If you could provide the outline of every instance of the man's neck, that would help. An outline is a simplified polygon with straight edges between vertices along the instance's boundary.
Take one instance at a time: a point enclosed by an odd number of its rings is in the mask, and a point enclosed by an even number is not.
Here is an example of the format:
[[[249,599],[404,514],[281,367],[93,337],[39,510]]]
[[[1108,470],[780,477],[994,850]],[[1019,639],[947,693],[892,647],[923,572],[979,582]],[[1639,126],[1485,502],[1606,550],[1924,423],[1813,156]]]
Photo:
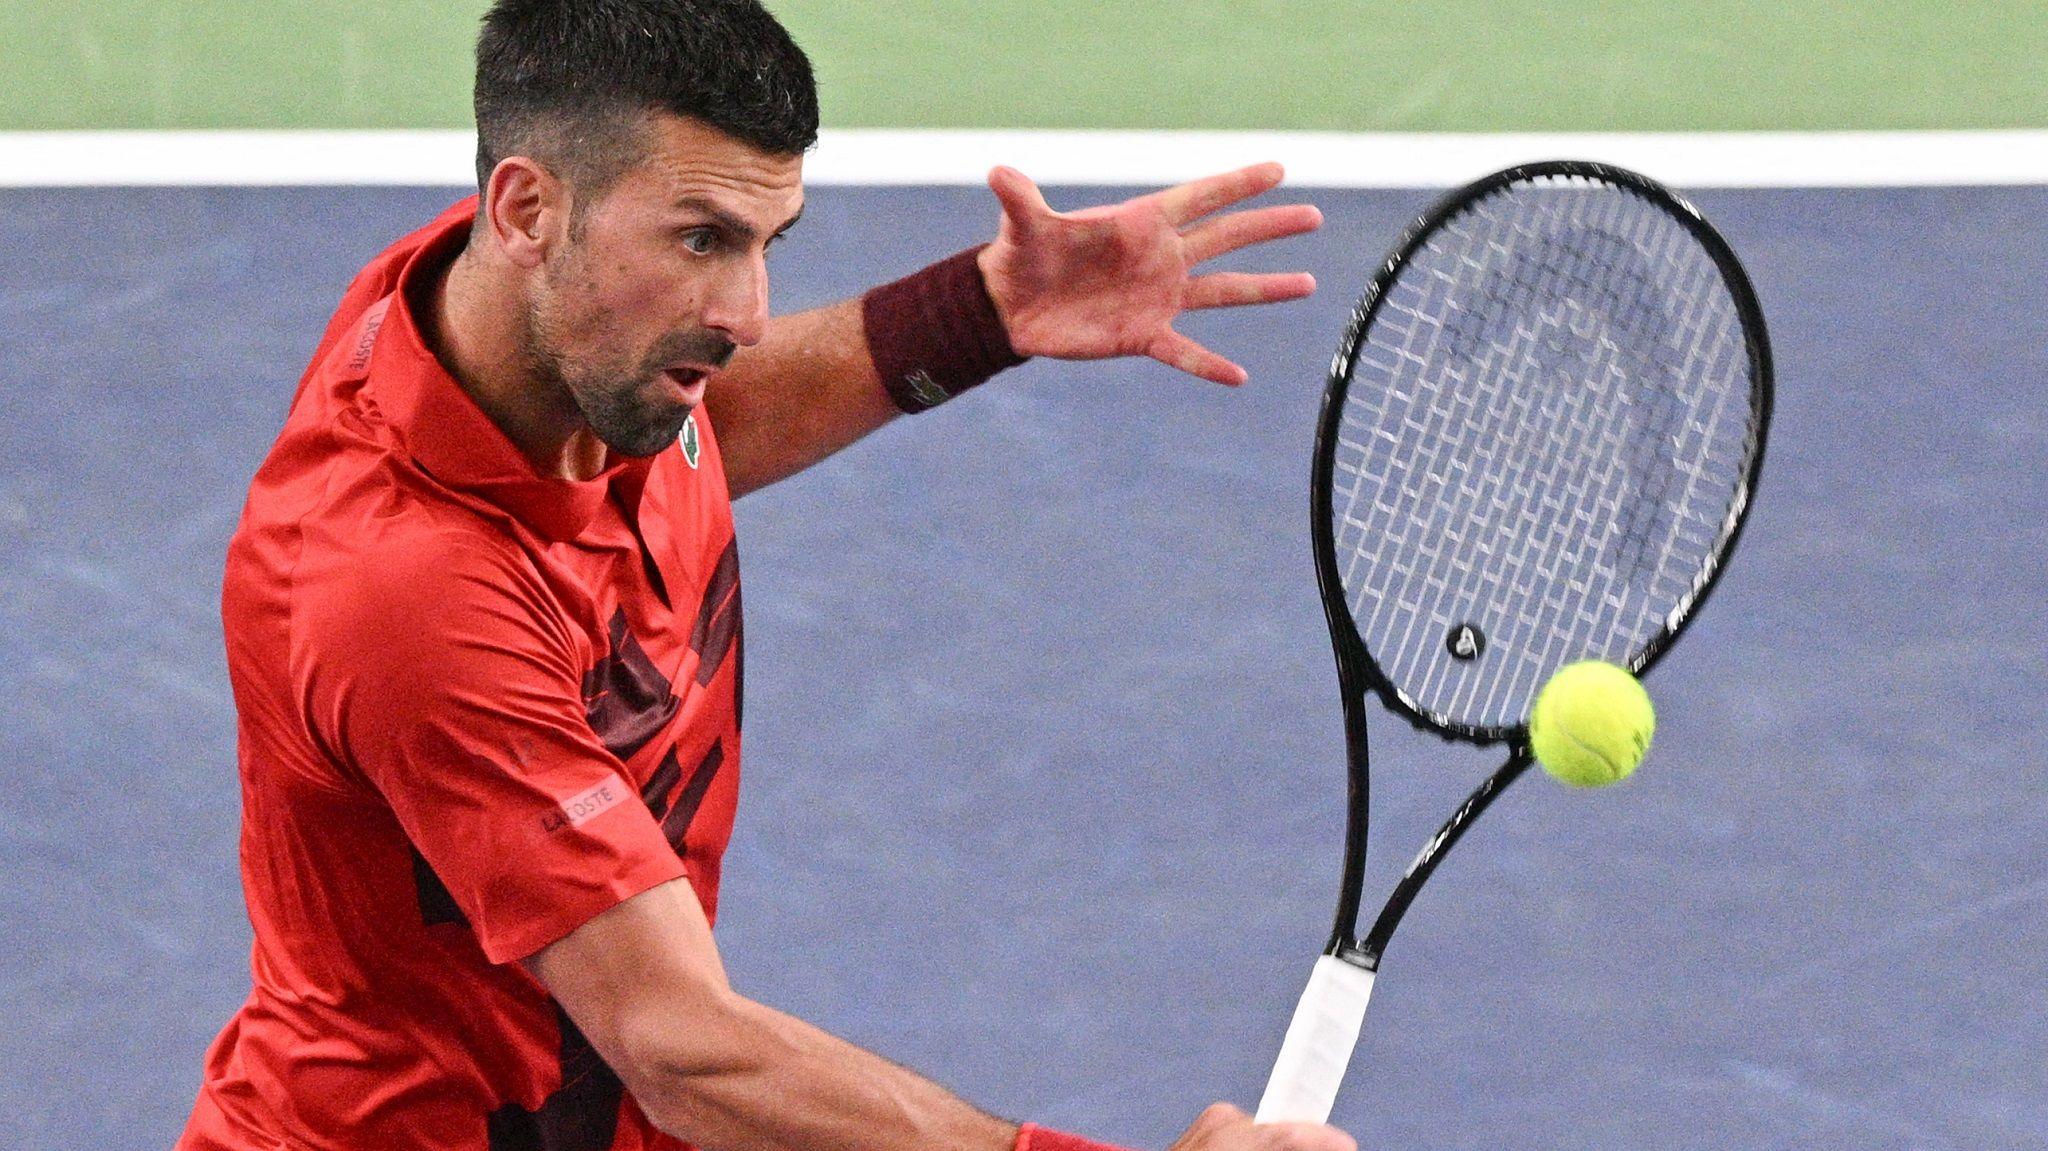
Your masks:
[[[592,433],[562,386],[545,382],[524,347],[521,329],[525,303],[483,264],[485,259],[466,247],[440,275],[429,278],[425,299],[414,302],[427,344],[445,369],[544,477],[585,481],[602,471],[609,459],[605,445]]]

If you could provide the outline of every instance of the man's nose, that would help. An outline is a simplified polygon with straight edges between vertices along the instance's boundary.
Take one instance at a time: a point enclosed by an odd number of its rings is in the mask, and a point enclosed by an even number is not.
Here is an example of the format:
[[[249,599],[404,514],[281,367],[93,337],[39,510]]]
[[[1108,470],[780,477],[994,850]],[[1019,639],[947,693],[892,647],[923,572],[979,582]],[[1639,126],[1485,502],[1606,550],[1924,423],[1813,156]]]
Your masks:
[[[764,334],[768,315],[768,276],[764,258],[757,254],[746,261],[744,265],[722,279],[712,298],[703,319],[706,326],[722,332],[734,344],[743,347],[757,344]]]

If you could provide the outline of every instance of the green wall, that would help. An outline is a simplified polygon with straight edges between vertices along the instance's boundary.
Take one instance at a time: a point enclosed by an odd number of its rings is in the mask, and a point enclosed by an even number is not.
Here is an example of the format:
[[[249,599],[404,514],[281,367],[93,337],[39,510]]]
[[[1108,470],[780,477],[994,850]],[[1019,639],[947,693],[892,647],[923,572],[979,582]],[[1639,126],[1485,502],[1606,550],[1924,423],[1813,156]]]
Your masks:
[[[819,64],[829,126],[1317,128],[1344,130],[1605,130],[2048,127],[2048,0],[1673,0],[1419,0],[1413,3],[1349,4],[1324,0],[1154,1],[1065,5],[929,0],[866,4],[844,0],[787,0],[774,6]],[[244,0],[0,0],[0,128],[455,127],[467,124],[467,55],[482,0],[329,3]]]

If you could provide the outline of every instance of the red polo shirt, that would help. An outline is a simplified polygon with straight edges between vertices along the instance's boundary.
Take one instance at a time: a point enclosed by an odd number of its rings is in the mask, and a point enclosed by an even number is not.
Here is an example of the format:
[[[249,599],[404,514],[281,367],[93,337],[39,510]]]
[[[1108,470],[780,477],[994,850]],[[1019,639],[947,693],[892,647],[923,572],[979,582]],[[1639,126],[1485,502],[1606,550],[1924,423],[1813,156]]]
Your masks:
[[[437,273],[462,248],[475,207],[472,199],[381,254],[352,283],[300,385],[283,432],[255,478],[228,556],[222,608],[238,721],[243,879],[254,936],[251,996],[211,1047],[183,1151],[291,1148],[345,1151],[595,1151],[682,1146],[657,1132],[542,987],[517,962],[632,894],[684,875],[711,913],[737,794],[741,652],[739,580],[729,497],[716,442],[701,410],[678,444],[651,460],[621,460],[587,483],[542,478],[425,348],[414,317]]]

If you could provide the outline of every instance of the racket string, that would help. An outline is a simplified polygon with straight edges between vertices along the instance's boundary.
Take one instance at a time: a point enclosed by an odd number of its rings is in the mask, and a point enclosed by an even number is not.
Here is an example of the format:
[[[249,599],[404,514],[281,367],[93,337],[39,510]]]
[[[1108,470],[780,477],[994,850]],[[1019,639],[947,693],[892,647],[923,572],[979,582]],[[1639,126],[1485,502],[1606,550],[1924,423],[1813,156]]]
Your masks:
[[[1391,285],[1355,352],[1334,465],[1331,506],[1341,580],[1361,637],[1391,683],[1416,709],[1472,728],[1520,724],[1529,698],[1554,668],[1575,658],[1630,659],[1705,582],[1743,479],[1746,431],[1723,425],[1733,397],[1747,394],[1747,360],[1733,300],[1710,259],[1664,211],[1619,188],[1586,182],[1533,195],[1515,187],[1479,201],[1433,234]],[[1445,639],[1465,624],[1478,628],[1488,647],[1477,661],[1459,660]]]

